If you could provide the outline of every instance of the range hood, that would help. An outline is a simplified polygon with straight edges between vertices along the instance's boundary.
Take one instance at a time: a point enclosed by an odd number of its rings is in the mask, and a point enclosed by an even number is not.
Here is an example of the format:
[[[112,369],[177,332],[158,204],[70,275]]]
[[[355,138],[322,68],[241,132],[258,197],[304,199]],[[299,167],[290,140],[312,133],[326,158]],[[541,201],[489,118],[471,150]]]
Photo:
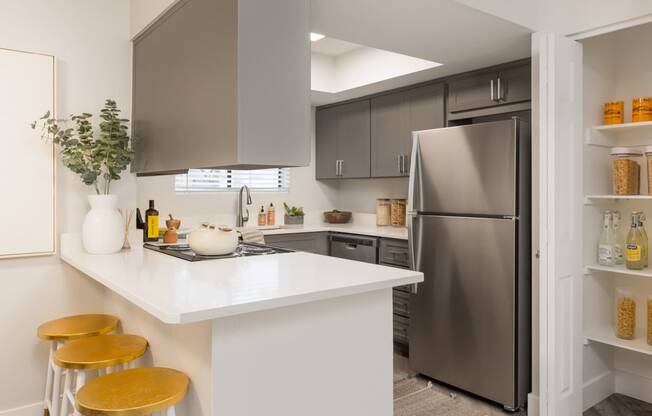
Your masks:
[[[310,69],[309,0],[180,0],[133,40],[133,87],[132,132],[136,155],[131,169],[139,175],[156,175],[183,172],[190,168],[258,169],[276,167],[308,166],[310,156]]]

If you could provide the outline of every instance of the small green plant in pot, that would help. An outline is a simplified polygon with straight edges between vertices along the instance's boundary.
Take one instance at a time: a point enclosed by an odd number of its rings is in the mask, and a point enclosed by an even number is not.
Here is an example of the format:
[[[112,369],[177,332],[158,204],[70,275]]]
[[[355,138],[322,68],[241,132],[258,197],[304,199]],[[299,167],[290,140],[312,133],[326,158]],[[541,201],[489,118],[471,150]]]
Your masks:
[[[285,215],[284,216],[284,225],[302,225],[304,222],[304,212],[302,207],[293,207],[295,206],[290,207],[287,203],[284,202]]]
[[[91,209],[84,219],[82,230],[82,241],[87,251],[93,254],[107,254],[119,251],[124,242],[123,221],[117,209],[117,196],[109,194],[111,182],[121,179],[120,175],[129,165],[134,157],[127,125],[129,120],[119,117],[120,112],[115,101],[107,99],[99,114],[100,122],[98,128],[94,129],[91,122],[92,114],[84,112],[78,115],[73,115],[68,119],[55,119],[49,111],[38,120],[31,124],[34,129],[40,127],[43,139],[54,144],[60,153],[63,165],[79,176],[83,183],[94,188],[95,194],[88,197]]]

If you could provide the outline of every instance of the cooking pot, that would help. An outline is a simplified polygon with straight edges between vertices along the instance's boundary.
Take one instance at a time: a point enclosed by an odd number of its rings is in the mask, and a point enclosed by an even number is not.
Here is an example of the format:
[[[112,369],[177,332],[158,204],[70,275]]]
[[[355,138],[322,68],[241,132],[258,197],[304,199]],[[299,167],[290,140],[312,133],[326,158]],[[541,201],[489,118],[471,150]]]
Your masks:
[[[217,227],[211,224],[202,224],[200,228],[193,230],[187,237],[188,243],[192,251],[199,255],[226,255],[234,252],[238,246],[238,236],[235,230],[225,227]]]

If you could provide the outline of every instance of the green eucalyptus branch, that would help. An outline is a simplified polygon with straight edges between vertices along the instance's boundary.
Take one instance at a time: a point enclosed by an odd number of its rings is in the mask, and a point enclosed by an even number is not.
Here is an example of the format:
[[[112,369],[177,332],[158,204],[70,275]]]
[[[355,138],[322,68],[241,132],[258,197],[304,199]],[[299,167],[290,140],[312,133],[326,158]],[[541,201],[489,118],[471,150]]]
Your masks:
[[[95,135],[90,120],[93,114],[83,113],[79,115],[71,115],[71,119],[53,119],[49,111],[38,120],[30,124],[34,130],[40,124],[42,138],[55,144],[60,151],[63,164],[73,172],[79,175],[83,183],[94,187],[97,194],[109,194],[111,181],[120,180],[120,173],[126,169],[133,159],[133,152],[131,148],[127,124],[129,120],[118,117],[120,112],[114,100],[107,99],[104,106],[100,111],[99,134]]]

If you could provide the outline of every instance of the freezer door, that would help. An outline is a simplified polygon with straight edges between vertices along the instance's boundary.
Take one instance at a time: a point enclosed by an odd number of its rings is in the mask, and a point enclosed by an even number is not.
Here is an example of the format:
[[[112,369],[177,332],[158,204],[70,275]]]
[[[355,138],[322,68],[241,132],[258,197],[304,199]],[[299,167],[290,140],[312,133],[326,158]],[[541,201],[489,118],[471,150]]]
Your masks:
[[[517,173],[517,150],[520,120],[516,119],[495,122],[415,132],[413,143],[410,201],[412,210],[427,213],[450,213],[464,215],[518,215],[516,205]]]
[[[515,319],[515,250],[517,221],[512,219],[469,218],[432,216],[418,216],[411,219],[411,236],[414,240],[414,261],[416,268],[424,273],[424,281],[410,298],[411,316],[409,357],[411,368],[419,373],[505,405],[514,405],[516,392]]]

